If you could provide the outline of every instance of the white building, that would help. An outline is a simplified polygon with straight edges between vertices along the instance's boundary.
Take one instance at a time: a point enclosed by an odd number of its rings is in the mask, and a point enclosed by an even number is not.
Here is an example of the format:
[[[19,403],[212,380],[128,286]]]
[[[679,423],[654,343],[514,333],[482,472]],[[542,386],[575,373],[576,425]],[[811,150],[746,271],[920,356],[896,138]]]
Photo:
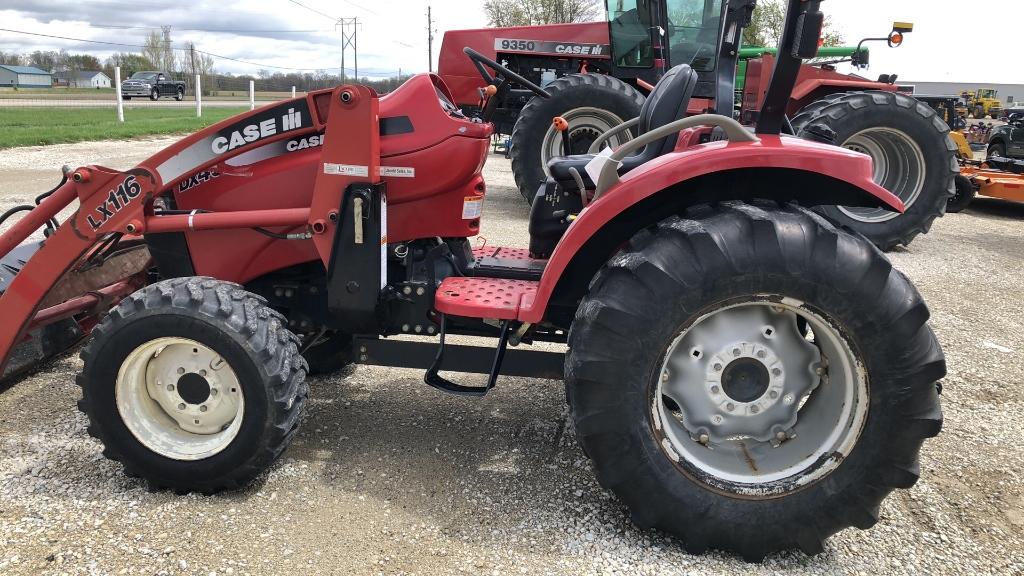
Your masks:
[[[61,85],[76,88],[112,88],[111,79],[104,73],[100,71],[80,71],[76,72],[64,72],[56,74],[58,84]]]

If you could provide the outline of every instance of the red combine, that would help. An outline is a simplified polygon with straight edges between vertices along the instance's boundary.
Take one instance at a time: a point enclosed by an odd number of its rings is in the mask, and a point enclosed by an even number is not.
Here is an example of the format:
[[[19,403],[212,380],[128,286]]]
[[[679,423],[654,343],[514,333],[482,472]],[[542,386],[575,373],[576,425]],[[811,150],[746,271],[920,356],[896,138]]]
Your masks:
[[[575,431],[601,482],[620,497],[638,525],[672,532],[692,552],[721,547],[753,561],[794,546],[814,555],[835,531],[874,525],[884,496],[917,481],[919,447],[942,427],[937,382],[945,374],[944,356],[927,322],[929,310],[910,282],[868,241],[807,208],[836,203],[899,213],[903,203],[875,182],[870,157],[830,145],[781,135],[786,101],[802,59],[814,56],[823,19],[818,0],[789,0],[785,31],[763,112],[751,131],[729,116],[706,114],[677,120],[697,86],[698,74],[684,63],[664,74],[647,101],[635,137],[606,157],[570,156],[555,162],[531,223],[531,248],[473,247],[487,190],[481,171],[488,154],[496,99],[485,98],[478,117],[465,116],[440,77],[419,74],[386,98],[351,84],[270,105],[216,124],[126,170],[81,166],[1,236],[2,278],[0,354],[8,379],[31,358],[53,355],[84,336],[81,407],[106,456],[155,488],[208,493],[244,486],[287,449],[307,403],[306,372],[328,372],[352,362],[423,369],[427,385],[466,397],[488,394],[501,374],[564,379]],[[492,77],[495,97],[515,82],[544,97],[545,90],[471,49],[465,54]],[[452,334],[490,338],[493,346],[446,344]],[[486,381],[454,382],[441,372],[486,373]],[[566,343],[566,353],[522,349],[533,342]],[[73,204],[78,208],[64,223],[54,218]],[[25,242],[40,227],[47,239]]]
[[[685,114],[693,115],[711,111],[733,114],[744,123],[753,124],[763,110],[775,57],[770,49],[740,47],[741,30],[749,24],[755,0],[650,0],[606,0],[607,22],[577,24],[451,31],[445,34],[439,61],[439,75],[452,87],[457,105],[479,106],[481,90],[488,84],[461,55],[467,46],[499,62],[551,93],[551,99],[539,98],[519,83],[499,97],[494,116],[497,132],[511,135],[509,153],[519,191],[531,204],[544,180],[551,176],[547,162],[560,155],[586,153],[598,135],[639,115],[646,95],[667,70],[679,64],[689,64],[698,74],[697,86]],[[934,114],[907,95],[897,94],[896,75],[881,75],[877,81],[835,72],[835,63],[847,61],[864,68],[869,60],[863,42],[879,40],[897,47],[913,25],[896,22],[889,37],[864,39],[857,47],[824,48],[815,64],[801,66],[785,107],[788,133],[799,134],[806,128],[812,138],[821,139],[824,131],[833,143],[871,155],[877,168],[876,181],[899,197],[908,209],[900,216],[846,207],[829,208],[829,216],[864,234],[883,250],[908,244],[943,214],[946,201],[954,192],[953,150],[948,148],[944,128],[933,121]],[[550,117],[558,115],[568,122],[568,135],[563,139],[551,125]],[[621,132],[608,144],[621,147],[636,132]],[[730,46],[730,51],[718,51],[720,45]]]

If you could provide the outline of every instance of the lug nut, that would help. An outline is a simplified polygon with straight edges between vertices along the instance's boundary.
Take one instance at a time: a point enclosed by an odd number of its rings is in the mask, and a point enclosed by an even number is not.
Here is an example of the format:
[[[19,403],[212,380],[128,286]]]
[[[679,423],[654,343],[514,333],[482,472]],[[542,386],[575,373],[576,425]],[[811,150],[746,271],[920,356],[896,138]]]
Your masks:
[[[710,439],[708,434],[704,433],[702,433],[698,438],[698,442],[701,444],[705,445],[708,443]]]
[[[784,441],[787,437],[786,433],[783,431],[778,431],[775,436],[777,440],[782,441]]]
[[[183,367],[179,367],[176,372],[180,375],[185,373],[185,369]]]
[[[180,403],[178,406],[179,411],[180,410],[184,410],[186,409],[186,405],[184,403]]]
[[[219,393],[218,389],[214,388],[211,388],[210,393],[211,397],[216,396],[219,394]]]
[[[207,371],[204,369],[203,369],[199,371],[199,375],[204,377],[207,376]]]
[[[668,371],[666,371],[662,373],[661,381],[664,383],[668,382],[670,376]]]
[[[167,390],[172,392],[175,390],[175,386],[172,384],[171,384],[167,386]]]
[[[200,407],[200,411],[202,412],[206,412],[208,411],[208,407],[205,405],[201,405]]]
[[[717,425],[720,425],[723,421],[723,417],[720,415],[714,415],[712,418],[712,422]]]

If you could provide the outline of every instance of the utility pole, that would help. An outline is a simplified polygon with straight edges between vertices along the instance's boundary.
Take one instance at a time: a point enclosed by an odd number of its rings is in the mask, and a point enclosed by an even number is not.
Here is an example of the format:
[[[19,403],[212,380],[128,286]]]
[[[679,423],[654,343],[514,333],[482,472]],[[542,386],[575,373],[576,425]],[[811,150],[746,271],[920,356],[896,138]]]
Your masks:
[[[432,16],[432,7],[428,4],[427,20],[428,42],[428,69],[430,73],[433,73],[433,68],[432,45],[434,37],[434,32]]]
[[[358,80],[358,42],[357,34],[359,25],[358,18],[339,18],[335,26],[336,31],[340,26],[341,38],[341,51],[340,76],[342,84],[346,82],[345,56],[349,48],[352,50],[354,63],[354,75],[357,82]]]

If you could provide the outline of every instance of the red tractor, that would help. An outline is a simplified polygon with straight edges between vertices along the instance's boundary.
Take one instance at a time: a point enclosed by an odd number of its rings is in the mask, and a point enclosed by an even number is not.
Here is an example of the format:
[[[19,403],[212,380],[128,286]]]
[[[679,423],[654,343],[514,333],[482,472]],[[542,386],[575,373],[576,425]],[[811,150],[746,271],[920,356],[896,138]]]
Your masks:
[[[823,20],[817,0],[789,0],[786,26],[763,112],[751,131],[727,115],[705,114],[677,120],[698,85],[698,73],[684,63],[666,73],[645,103],[636,138],[599,159],[572,156],[556,161],[533,221],[535,249],[470,246],[469,237],[479,234],[494,101],[486,98],[479,117],[465,116],[440,77],[420,74],[384,98],[364,86],[346,85],[256,109],[199,131],[125,172],[92,165],[69,170],[65,181],[31,205],[13,209],[28,212],[0,236],[0,355],[7,378],[85,338],[79,406],[107,456],[153,487],[207,493],[244,486],[274,462],[294,436],[308,398],[307,373],[333,371],[352,362],[423,369],[426,385],[466,397],[488,394],[501,374],[564,379],[575,432],[601,483],[622,498],[637,524],[677,535],[689,551],[724,548],[755,562],[777,550],[797,547],[813,555],[835,531],[875,524],[885,495],[916,483],[920,445],[941,430],[938,381],[945,375],[945,359],[928,323],[929,310],[911,283],[868,241],[809,208],[836,203],[899,213],[901,201],[873,181],[870,157],[827,144],[781,135],[785,106],[802,58],[814,57]],[[515,81],[543,97],[545,90],[469,48],[465,54],[494,78],[496,95]],[[448,345],[450,334],[490,338],[493,346]],[[535,342],[565,343],[566,353],[523,349]],[[486,381],[453,382],[450,372],[486,373]],[[54,218],[71,204],[78,209],[63,223]],[[40,227],[47,239],[25,242]]]
[[[736,115],[743,123],[753,123],[762,112],[775,58],[768,50],[741,48],[742,30],[749,24],[755,0],[606,0],[608,22],[454,31],[446,32],[439,60],[439,74],[451,88],[458,106],[479,106],[480,92],[488,83],[461,54],[467,46],[499,62],[552,94],[550,98],[538,98],[520,83],[499,96],[494,115],[497,132],[511,135],[509,153],[519,191],[532,203],[541,184],[551,175],[547,162],[560,155],[586,153],[599,134],[639,115],[646,96],[666,71],[679,64],[687,64],[698,73],[698,82],[684,115],[713,112]],[[834,63],[849,60],[859,67],[868,65],[864,41],[883,40],[896,47],[913,25],[896,22],[889,37],[864,39],[856,48],[827,48],[826,59],[801,67],[785,107],[787,132],[819,138],[824,129],[836,144],[871,155],[875,163],[875,181],[898,196],[907,207],[903,215],[853,207],[832,207],[825,209],[832,218],[862,233],[884,250],[909,243],[943,214],[946,201],[954,192],[954,151],[947,143],[945,126],[935,121],[935,113],[898,90],[894,75],[883,75],[876,81],[836,72]],[[551,125],[550,118],[557,115],[567,120],[569,136],[564,140]],[[608,143],[619,147],[635,135],[634,131],[617,133]]]

